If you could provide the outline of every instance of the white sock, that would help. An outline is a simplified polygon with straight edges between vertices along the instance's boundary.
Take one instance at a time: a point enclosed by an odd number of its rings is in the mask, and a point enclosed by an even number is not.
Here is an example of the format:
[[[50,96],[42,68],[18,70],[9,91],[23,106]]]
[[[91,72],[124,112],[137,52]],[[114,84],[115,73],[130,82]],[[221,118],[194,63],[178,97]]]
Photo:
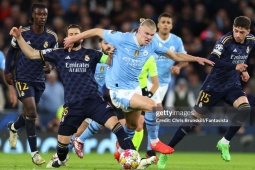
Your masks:
[[[223,137],[221,140],[222,144],[229,144],[231,142],[229,141]]]
[[[34,156],[38,151],[33,151],[35,152],[31,152],[31,156],[33,159]]]
[[[17,131],[14,126],[14,122],[11,126],[11,130]]]
[[[155,139],[150,139],[150,143],[154,146],[156,145],[156,143],[160,140],[157,138]]]

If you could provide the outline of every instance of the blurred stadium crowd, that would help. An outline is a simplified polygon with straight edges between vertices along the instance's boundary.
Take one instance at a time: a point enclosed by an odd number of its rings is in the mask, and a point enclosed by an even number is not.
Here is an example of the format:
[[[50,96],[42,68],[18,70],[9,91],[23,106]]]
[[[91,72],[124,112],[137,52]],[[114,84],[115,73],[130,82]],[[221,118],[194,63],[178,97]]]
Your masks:
[[[46,26],[53,30],[57,33],[59,46],[62,47],[66,29],[69,24],[79,24],[85,30],[97,27],[106,29],[119,30],[123,32],[127,32],[139,25],[139,18],[148,18],[153,19],[157,24],[157,17],[163,12],[169,12],[173,17],[174,26],[171,32],[181,37],[183,41],[187,53],[193,55],[203,57],[208,57],[217,39],[226,33],[232,30],[233,19],[237,16],[242,15],[248,16],[252,20],[251,33],[255,35],[255,0],[162,0],[45,0],[41,1],[35,0],[0,0],[0,49],[6,54],[12,38],[9,34],[10,29],[14,26],[26,26],[31,15],[31,7],[34,2],[43,2],[47,4],[48,8],[48,18]],[[180,77],[187,80],[179,82],[186,86],[188,90],[194,93],[194,102],[198,94],[201,84],[210,70],[210,67],[203,67],[196,64],[191,64],[185,68]],[[250,100],[250,104],[254,107],[255,103],[255,56],[249,58],[249,67],[248,71],[251,76],[249,83],[243,85],[245,90]],[[98,39],[90,39],[83,42],[84,47],[89,48],[94,48],[98,49],[97,43]],[[4,94],[0,98],[5,99],[6,103],[3,109],[12,109],[7,99],[6,88],[0,79]],[[50,104],[41,104],[39,114],[48,110],[44,108]],[[178,81],[172,81],[171,89],[178,89]],[[54,118],[58,107],[54,107],[52,113]],[[63,96],[59,95],[58,106],[64,100],[60,101]],[[41,102],[47,101],[47,96],[44,98],[42,97]],[[51,95],[55,93],[51,91],[45,95]],[[54,95],[54,99],[49,103],[53,104],[56,99]],[[53,81],[47,76],[47,82]],[[179,80],[178,76],[173,80]],[[54,81],[58,80],[56,76]]]

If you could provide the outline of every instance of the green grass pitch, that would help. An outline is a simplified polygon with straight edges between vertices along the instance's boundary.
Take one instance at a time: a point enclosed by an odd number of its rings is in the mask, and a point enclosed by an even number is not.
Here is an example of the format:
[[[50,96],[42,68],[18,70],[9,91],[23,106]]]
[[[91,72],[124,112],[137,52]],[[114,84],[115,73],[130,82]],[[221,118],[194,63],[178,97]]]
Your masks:
[[[181,152],[177,152],[170,156],[166,169],[167,170],[221,170],[255,170],[255,153],[231,153],[231,162],[226,162],[221,159],[220,153],[212,152],[214,153],[203,153]],[[113,159],[113,154],[104,154],[100,155],[95,153],[89,154],[85,154],[83,159],[78,158],[74,153],[69,153],[70,159],[67,167],[60,167],[60,169],[65,170],[105,170],[122,169],[118,163]],[[0,170],[44,170],[46,165],[38,166],[34,165],[31,160],[30,154],[7,154],[0,152]],[[41,156],[48,162],[53,154],[54,153],[41,153]],[[157,169],[157,165],[151,165],[148,169],[152,170]],[[145,155],[142,152],[141,155]]]

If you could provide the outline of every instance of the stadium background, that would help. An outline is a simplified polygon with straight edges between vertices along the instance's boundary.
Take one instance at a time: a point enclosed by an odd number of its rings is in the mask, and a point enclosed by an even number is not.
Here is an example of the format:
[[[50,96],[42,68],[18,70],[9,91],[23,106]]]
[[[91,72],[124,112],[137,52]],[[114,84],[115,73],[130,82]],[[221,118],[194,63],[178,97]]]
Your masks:
[[[80,0],[46,0],[41,2],[47,3],[49,15],[46,26],[50,28],[56,32],[58,36],[59,47],[63,46],[63,39],[65,36],[65,28],[72,23],[80,24],[84,30],[98,27],[126,32],[138,26],[140,17],[153,19],[156,23],[158,15],[164,11],[173,14],[174,27],[172,32],[182,38],[186,51],[190,54],[203,57],[208,57],[216,40],[221,36],[231,30],[233,20],[236,16],[245,15],[249,17],[252,22],[251,33],[255,34],[255,0],[173,0]],[[31,16],[31,7],[35,0],[1,0],[0,13],[0,48],[6,55],[11,39],[8,33],[13,26],[27,25],[29,17]],[[187,137],[176,149],[180,151],[215,151],[215,143],[222,135],[225,129],[224,127],[219,128],[215,127],[203,127]],[[20,139],[16,150],[10,150],[8,143],[8,133],[6,125],[9,121],[16,120],[17,115],[21,113],[22,107],[20,103],[16,108],[11,108],[10,104],[7,99],[6,90],[8,89],[1,83],[4,94],[0,98],[5,99],[6,103],[4,107],[0,112],[0,151],[18,153],[27,151],[28,147],[26,142],[25,131],[21,130],[20,135]],[[108,131],[104,130],[99,133],[104,135],[97,135],[86,142],[84,152],[96,151],[103,154],[105,150],[113,152],[114,148],[114,142],[110,145],[115,139]],[[242,130],[238,136],[234,138],[231,147],[231,151],[236,151],[255,152],[255,147],[254,140],[255,130],[254,126],[249,126]],[[40,151],[44,151],[48,149],[54,149],[56,145],[56,132],[53,132],[40,126],[40,122],[38,122],[38,127],[39,147]],[[196,75],[201,83],[210,69],[209,67],[202,67],[196,64],[190,64],[180,75],[188,80],[188,85],[191,86],[191,81],[190,77],[191,73]],[[254,114],[255,96],[255,70],[254,65],[255,61],[254,56],[249,58],[249,67],[248,71],[251,76],[250,82],[244,85],[250,97],[250,102],[253,107],[252,116]],[[160,129],[160,137],[164,143],[168,141],[177,127],[165,126]],[[98,49],[96,38],[84,41],[84,47]],[[180,77],[176,77],[170,86],[175,87],[175,81]],[[146,136],[141,149],[145,150]],[[254,124],[254,116],[253,116],[250,121]]]

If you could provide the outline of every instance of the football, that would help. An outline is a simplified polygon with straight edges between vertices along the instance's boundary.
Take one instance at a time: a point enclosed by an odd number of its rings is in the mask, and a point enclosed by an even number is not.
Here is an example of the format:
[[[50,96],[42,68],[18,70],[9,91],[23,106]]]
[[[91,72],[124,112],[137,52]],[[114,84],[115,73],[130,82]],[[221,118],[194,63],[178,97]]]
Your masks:
[[[136,169],[138,166],[141,160],[139,153],[136,150],[128,149],[126,150],[125,150],[121,153],[119,161],[120,164],[123,169]]]

